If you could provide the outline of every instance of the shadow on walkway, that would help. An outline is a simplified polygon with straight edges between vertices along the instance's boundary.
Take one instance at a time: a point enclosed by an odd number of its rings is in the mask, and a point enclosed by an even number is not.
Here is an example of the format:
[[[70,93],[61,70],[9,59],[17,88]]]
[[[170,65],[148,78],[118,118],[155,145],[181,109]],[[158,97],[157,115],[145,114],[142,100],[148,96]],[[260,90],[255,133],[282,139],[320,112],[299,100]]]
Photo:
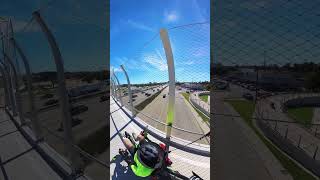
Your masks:
[[[143,178],[135,176],[135,175],[132,171],[127,165],[123,160],[123,158],[119,155],[117,155],[117,156],[114,160],[110,162],[110,164],[115,163],[116,165],[113,173],[112,180],[128,180],[126,179],[135,180],[148,180],[151,178]],[[124,162],[124,163],[121,164],[121,162]]]

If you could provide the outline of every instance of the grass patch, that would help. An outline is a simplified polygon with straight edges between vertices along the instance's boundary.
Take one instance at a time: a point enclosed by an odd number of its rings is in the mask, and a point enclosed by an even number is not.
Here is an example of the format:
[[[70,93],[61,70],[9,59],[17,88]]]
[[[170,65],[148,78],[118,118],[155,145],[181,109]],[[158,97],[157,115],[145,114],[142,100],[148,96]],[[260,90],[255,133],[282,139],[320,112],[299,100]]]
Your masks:
[[[288,110],[287,112],[288,116],[297,122],[303,124],[308,128],[311,126],[313,115],[313,110],[315,110],[311,107],[300,107],[298,108],[288,108]]]
[[[308,180],[315,180],[315,178],[307,172],[298,166],[295,162],[290,159],[280,151],[262,135],[254,125],[252,120],[252,116],[254,111],[254,104],[252,101],[242,100],[227,100],[226,102],[230,103],[233,107],[240,115],[245,121],[254,131],[257,135],[269,149],[273,154],[280,162],[284,168],[288,170],[289,174],[290,173],[294,180],[301,180],[299,179]]]
[[[192,106],[198,114],[203,120],[203,121],[207,122],[211,122],[208,120],[211,120],[200,111]],[[189,100],[190,94],[188,93],[181,93],[188,102],[190,103]]]
[[[208,102],[208,95],[200,95],[199,97],[202,101],[207,102]]]
[[[136,106],[135,107],[136,109],[140,111],[142,110],[149,104],[161,93],[163,89],[161,90],[158,92],[157,92],[142,102]]]

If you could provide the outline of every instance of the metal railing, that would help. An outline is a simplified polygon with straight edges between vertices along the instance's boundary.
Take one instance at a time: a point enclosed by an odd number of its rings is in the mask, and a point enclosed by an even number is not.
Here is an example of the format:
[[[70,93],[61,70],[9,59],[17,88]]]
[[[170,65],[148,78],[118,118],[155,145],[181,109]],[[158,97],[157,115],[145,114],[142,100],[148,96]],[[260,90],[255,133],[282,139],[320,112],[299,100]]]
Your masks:
[[[91,62],[84,60],[89,51],[83,51],[83,47],[75,46],[73,41],[77,40],[79,44],[86,44],[92,47],[106,48],[106,45],[93,40],[94,36],[105,37],[106,27],[99,26],[98,17],[87,16],[93,14],[77,9],[82,6],[95,9],[96,15],[102,17],[104,12],[103,6],[92,3],[78,2],[77,6],[64,2],[50,1],[29,14],[30,18],[26,22],[23,27],[16,26],[18,18],[14,16],[0,19],[1,54],[0,59],[0,71],[3,83],[4,92],[5,108],[19,127],[19,131],[25,131],[21,133],[40,149],[46,144],[58,152],[62,160],[66,156],[68,169],[63,170],[63,177],[75,177],[84,174],[88,175],[86,171],[88,166],[96,163],[106,168],[110,167],[107,161],[98,156],[104,151],[108,151],[107,144],[103,139],[108,135],[100,132],[107,132],[106,126],[107,122],[103,107],[105,100],[102,96],[107,96],[108,89],[107,84],[107,73],[105,55],[98,52]],[[59,164],[60,159],[43,149],[39,153],[53,169],[62,169],[67,166]],[[99,147],[92,147],[88,142],[92,139],[97,139],[98,144],[103,144]],[[75,26],[85,27],[86,31],[80,30],[76,32],[72,30]],[[84,121],[89,118],[95,121]],[[65,11],[60,11],[62,6]],[[95,25],[91,23],[95,20]],[[79,53],[74,53],[75,49]]]
[[[215,25],[213,32],[214,38],[212,39],[213,49],[212,58],[214,59],[212,68],[215,78],[213,82],[214,96],[213,115],[216,120],[232,121],[241,119],[252,128],[254,132],[267,138],[283,152],[319,177],[319,157],[317,150],[320,142],[315,133],[317,122],[313,122],[317,115],[312,113],[307,108],[317,109],[318,106],[301,106],[297,108],[287,106],[288,99],[300,99],[304,93],[311,97],[320,90],[313,80],[319,73],[319,27],[317,22],[319,18],[316,12],[320,9],[320,2],[307,3],[295,0],[289,1],[284,0],[268,2],[237,2],[229,0],[215,3],[213,11],[213,21]],[[231,127],[229,123],[219,124],[225,128],[230,128],[230,133],[239,133]],[[287,168],[289,174],[294,170]],[[234,110],[226,111],[229,107]],[[299,172],[308,174],[302,170]],[[276,158],[278,154],[274,154]]]
[[[202,120],[197,108],[194,107],[189,100],[185,101],[181,93],[187,93],[178,90],[183,84],[191,84],[190,90],[198,85],[202,89],[205,85],[199,83],[209,79],[209,72],[204,68],[209,68],[209,22],[205,22],[179,26],[166,29],[161,29],[157,35],[153,36],[151,40],[146,42],[139,51],[137,55],[120,62],[120,67],[114,66],[111,67],[112,74],[110,78],[112,95],[122,105],[132,112],[133,117],[137,116],[151,126],[167,134],[167,141],[170,141],[170,137],[173,136],[186,140],[191,141],[195,140],[204,135],[209,131],[209,125],[205,125],[205,130],[201,127],[197,128]],[[187,112],[187,118],[183,127],[181,119],[176,124],[177,118],[181,118],[181,110]],[[185,58],[191,59],[195,57],[199,58],[199,66],[194,62],[184,62]],[[189,75],[181,72],[180,68],[185,68],[191,70]],[[194,143],[209,144],[209,139],[194,142]],[[115,64],[119,62],[111,60],[111,64]],[[198,69],[192,69],[191,65],[197,68]],[[178,111],[175,107],[178,102]],[[183,36],[183,33],[190,37]],[[201,44],[202,49],[198,48]],[[188,44],[190,46],[181,46]],[[186,85],[184,89],[190,86]],[[198,73],[200,71],[204,74]]]

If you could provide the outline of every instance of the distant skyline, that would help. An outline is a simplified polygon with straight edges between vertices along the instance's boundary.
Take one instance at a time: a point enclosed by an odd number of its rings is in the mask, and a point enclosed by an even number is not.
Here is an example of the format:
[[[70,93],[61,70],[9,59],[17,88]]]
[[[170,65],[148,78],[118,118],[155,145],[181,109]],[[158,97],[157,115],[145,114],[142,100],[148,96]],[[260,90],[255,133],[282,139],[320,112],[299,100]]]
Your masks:
[[[60,49],[66,70],[69,71],[93,71],[107,69],[107,42],[106,23],[105,19],[106,15],[106,1],[64,0],[66,1],[51,1],[47,0],[41,1],[36,0],[22,1],[2,0],[0,8],[0,17],[11,18],[13,23],[13,27],[17,41],[21,45],[29,60],[33,72],[48,71],[55,71],[55,66],[50,49],[46,40],[38,25],[34,20],[25,28],[31,18],[34,11],[41,8],[40,14],[45,21],[55,37]]]
[[[163,82],[168,81],[167,70],[167,64],[165,55],[159,35],[160,28],[169,29],[168,32],[173,52],[177,81],[204,81],[210,79],[210,27],[209,23],[210,19],[210,0],[193,0],[189,1],[177,0],[158,0],[154,1],[142,0],[137,1],[125,0],[110,0],[110,53],[111,69],[114,69],[121,83],[126,83],[125,76],[121,72],[120,65],[123,64],[127,70],[132,83]],[[196,25],[169,30],[172,27],[195,23],[205,23],[207,24]]]

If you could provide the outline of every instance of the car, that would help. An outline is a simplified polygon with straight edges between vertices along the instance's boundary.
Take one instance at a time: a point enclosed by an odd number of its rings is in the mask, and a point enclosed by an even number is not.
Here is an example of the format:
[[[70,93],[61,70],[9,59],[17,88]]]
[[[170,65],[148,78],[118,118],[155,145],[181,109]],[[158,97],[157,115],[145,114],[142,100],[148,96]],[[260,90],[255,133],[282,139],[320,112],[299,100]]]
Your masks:
[[[109,100],[109,97],[106,95],[100,97],[100,102],[103,102]]]
[[[138,96],[135,94],[131,96],[133,97],[131,98],[134,98]]]
[[[136,99],[132,99],[132,102],[136,101],[134,100]],[[130,100],[127,102],[130,103]]]
[[[71,121],[72,125],[71,123],[72,127],[74,127],[82,123],[82,120],[78,118],[72,118]],[[63,123],[60,123],[60,128],[59,126],[58,131],[63,131]]]
[[[52,94],[47,93],[49,94],[45,94],[40,97],[40,99],[46,99],[53,98],[54,95]]]
[[[76,106],[71,108],[70,112],[72,116],[82,113],[88,111],[88,107],[84,105],[78,105]]]
[[[59,101],[56,99],[51,99],[47,101],[44,103],[44,106],[49,106],[50,105],[57,104]]]
[[[166,94],[163,94],[163,98],[167,97],[166,96]]]
[[[248,100],[253,100],[254,99],[252,94],[248,93],[244,93],[246,94],[243,94],[243,97]]]

